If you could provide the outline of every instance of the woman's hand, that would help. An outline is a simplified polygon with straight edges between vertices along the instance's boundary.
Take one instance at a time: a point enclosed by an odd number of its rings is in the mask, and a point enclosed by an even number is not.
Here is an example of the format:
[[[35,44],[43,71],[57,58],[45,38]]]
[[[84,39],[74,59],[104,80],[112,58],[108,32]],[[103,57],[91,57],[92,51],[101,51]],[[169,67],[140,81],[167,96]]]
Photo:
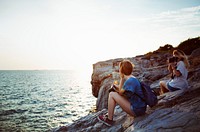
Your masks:
[[[124,74],[120,72],[120,78],[123,79],[124,78]]]
[[[119,85],[113,84],[115,86],[113,87],[116,92],[119,92]]]
[[[176,68],[176,64],[174,63],[169,63],[168,65],[168,69],[172,74],[173,70],[177,69]]]
[[[171,66],[172,70],[176,70],[177,66],[176,67],[177,64],[176,63],[172,63]]]
[[[171,65],[172,70],[175,70],[175,65]]]
[[[181,72],[178,70],[177,69],[177,63],[171,63],[171,67],[172,71],[173,74],[178,77],[181,76]]]

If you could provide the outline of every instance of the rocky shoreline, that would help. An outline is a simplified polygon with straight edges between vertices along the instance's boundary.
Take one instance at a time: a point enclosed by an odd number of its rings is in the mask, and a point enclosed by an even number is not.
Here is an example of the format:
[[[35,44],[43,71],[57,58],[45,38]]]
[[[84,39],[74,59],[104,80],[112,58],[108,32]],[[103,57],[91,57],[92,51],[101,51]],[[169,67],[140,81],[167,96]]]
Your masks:
[[[182,42],[179,46],[174,48],[170,45],[166,45],[153,52],[143,55],[130,58],[121,58],[115,59],[99,62],[93,65],[93,71],[91,83],[92,85],[92,92],[95,97],[97,97],[96,107],[98,112],[88,114],[87,116],[83,117],[71,124],[67,126],[62,126],[49,131],[55,132],[74,131],[86,131],[91,132],[102,131],[119,132],[123,131],[127,132],[140,131],[140,132],[147,131],[191,131],[196,132],[200,130],[200,63],[200,37],[192,39]],[[118,68],[118,63],[123,59],[127,59],[135,64],[135,68],[132,74],[139,79],[144,81],[150,85],[155,91],[159,91],[159,80],[168,80],[170,77],[169,73],[167,69],[166,61],[168,57],[170,57],[172,51],[177,48],[183,50],[188,56],[191,66],[189,70],[189,75],[188,79],[189,83],[189,87],[187,91],[182,91],[170,92],[163,95],[158,94],[159,102],[155,107],[147,109],[146,115],[134,119],[128,116],[120,107],[116,107],[114,117],[115,123],[112,127],[108,127],[102,123],[98,121],[97,116],[100,114],[107,112],[107,108],[108,90],[114,80],[119,79]],[[189,45],[190,49],[187,49]]]

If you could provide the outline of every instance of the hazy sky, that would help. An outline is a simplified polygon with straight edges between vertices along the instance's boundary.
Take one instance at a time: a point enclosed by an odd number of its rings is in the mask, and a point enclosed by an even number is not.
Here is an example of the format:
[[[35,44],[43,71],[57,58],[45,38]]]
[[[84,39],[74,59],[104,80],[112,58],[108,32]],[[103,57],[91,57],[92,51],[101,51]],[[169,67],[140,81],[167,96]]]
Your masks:
[[[200,36],[200,0],[0,0],[0,70],[11,69],[77,69],[92,68],[92,64],[109,59],[131,57],[153,51],[168,43],[177,46],[180,42],[190,38]]]

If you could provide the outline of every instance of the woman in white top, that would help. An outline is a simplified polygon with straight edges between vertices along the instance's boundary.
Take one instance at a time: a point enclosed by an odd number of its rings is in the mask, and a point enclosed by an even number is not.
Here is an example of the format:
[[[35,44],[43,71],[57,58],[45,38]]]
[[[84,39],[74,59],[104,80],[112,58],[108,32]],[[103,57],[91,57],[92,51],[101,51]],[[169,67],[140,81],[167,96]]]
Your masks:
[[[188,73],[187,67],[188,69],[189,65],[187,57],[183,51],[179,50],[174,50],[173,53],[173,57],[168,60],[168,69],[172,74],[172,79],[166,82],[165,81],[161,81],[160,84],[160,94],[162,94],[170,91],[170,92],[178,90],[184,90],[188,88],[188,83],[187,79]]]

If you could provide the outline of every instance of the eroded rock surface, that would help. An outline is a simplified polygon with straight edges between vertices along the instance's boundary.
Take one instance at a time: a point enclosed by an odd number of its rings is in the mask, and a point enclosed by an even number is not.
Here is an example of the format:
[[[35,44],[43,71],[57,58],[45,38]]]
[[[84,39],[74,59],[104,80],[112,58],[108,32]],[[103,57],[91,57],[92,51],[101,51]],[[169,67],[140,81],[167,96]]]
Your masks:
[[[116,108],[114,117],[115,123],[111,128],[98,121],[97,116],[101,114],[105,114],[107,112],[107,108],[95,113],[90,114],[76,121],[72,124],[68,126],[59,127],[51,131],[59,132],[66,131],[74,132],[75,131],[79,131],[86,132],[84,131],[93,132],[101,131],[104,132],[119,132],[123,131],[128,132],[135,132],[140,131],[138,132],[155,131],[187,131],[198,132],[200,129],[200,87],[184,93],[180,91],[166,93],[164,98],[159,101],[158,105],[152,108],[148,108],[146,115],[139,117],[133,119],[133,123],[128,127],[124,129],[123,124],[128,119],[128,115],[124,112],[122,110],[118,105]]]
[[[122,132],[120,131],[130,132],[163,131],[174,131],[179,132],[186,131],[199,132],[200,128],[200,62],[200,48],[193,48],[194,51],[190,51],[187,49],[187,53],[192,53],[188,57],[191,65],[188,78],[189,83],[189,87],[187,91],[178,91],[165,93],[164,95],[158,95],[159,101],[155,107],[147,109],[146,115],[132,119],[129,123],[130,118],[118,105],[116,108],[114,117],[115,123],[112,127],[108,127],[102,123],[98,121],[97,117],[98,115],[106,113],[107,111],[108,90],[113,82],[115,80],[119,79],[118,67],[119,63],[122,59],[129,59],[134,65],[135,63],[135,68],[132,74],[139,79],[144,81],[150,85],[155,91],[159,91],[159,80],[167,80],[171,77],[167,70],[167,66],[166,61],[168,56],[169,58],[171,54],[170,52],[174,49],[168,45],[164,47],[160,47],[161,51],[156,51],[152,53],[144,55],[131,58],[121,58],[115,59],[99,62],[93,65],[93,71],[91,83],[92,85],[92,92],[95,97],[97,97],[97,104],[96,102],[97,112],[95,113],[91,113],[69,125],[56,128],[50,131],[59,132],[64,131],[75,132],[73,131],[91,132],[96,132],[100,131],[105,132]],[[199,42],[199,38],[194,42],[198,42],[192,47],[198,47]],[[128,126],[124,127],[124,122],[129,122]],[[163,49],[171,50],[164,52]]]

